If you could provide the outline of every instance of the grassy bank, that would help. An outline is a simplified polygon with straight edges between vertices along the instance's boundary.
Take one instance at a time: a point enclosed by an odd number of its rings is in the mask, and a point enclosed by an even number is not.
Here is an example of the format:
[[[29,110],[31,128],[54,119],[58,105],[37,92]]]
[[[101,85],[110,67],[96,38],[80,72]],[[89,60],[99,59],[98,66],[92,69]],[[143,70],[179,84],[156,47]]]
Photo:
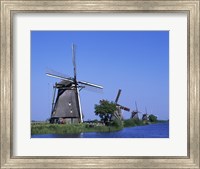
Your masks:
[[[40,123],[32,123],[31,126],[31,134],[65,134],[70,133],[70,134],[74,133],[91,132],[110,132],[122,130],[125,127],[141,126],[151,124],[167,122],[168,121],[159,120],[156,122],[149,122],[140,120],[132,119],[128,119],[123,121],[117,120],[113,121],[109,126],[102,125],[98,123],[93,123],[92,125],[87,123],[73,124],[58,124]]]
[[[169,121],[165,120],[159,120],[151,122],[149,121],[144,121],[137,119],[126,119],[128,120],[124,120],[123,125],[125,127],[129,127],[140,126],[152,124],[161,123],[165,123]]]
[[[31,134],[61,134],[74,133],[91,132],[109,132],[121,130],[123,128],[120,126],[101,126],[95,125],[91,126],[87,124],[81,123],[83,124],[53,124],[45,123],[42,123],[38,124],[31,124]]]
[[[128,120],[124,120],[123,125],[125,127],[130,127],[139,126],[146,125],[149,123],[146,121],[144,121],[136,119],[126,119]]]

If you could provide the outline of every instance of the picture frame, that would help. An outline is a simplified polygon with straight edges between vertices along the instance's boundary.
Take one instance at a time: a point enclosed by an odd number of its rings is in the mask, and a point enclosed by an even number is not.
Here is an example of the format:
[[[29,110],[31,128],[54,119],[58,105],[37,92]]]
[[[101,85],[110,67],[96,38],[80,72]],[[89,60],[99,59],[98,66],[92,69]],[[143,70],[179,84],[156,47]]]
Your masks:
[[[157,1],[153,0],[147,1],[136,1],[132,0],[128,1],[112,1],[108,0],[104,1],[75,1],[71,0],[67,1],[14,1],[1,0],[1,40],[0,79],[1,96],[0,97],[0,107],[1,125],[0,129],[1,139],[1,168],[200,168],[199,159],[200,152],[199,141],[199,70],[199,6],[200,0],[191,1],[187,0],[176,1],[178,0],[167,1],[161,0]],[[140,156],[136,157],[126,156],[83,156],[70,157],[48,156],[39,157],[35,156],[13,156],[13,112],[14,108],[13,101],[13,51],[13,16],[18,13],[77,13],[75,12],[92,13],[118,13],[122,12],[127,13],[179,13],[183,12],[187,13],[188,28],[188,68],[187,72],[188,76],[187,83],[188,104],[187,117],[188,125],[187,130],[188,134],[187,138],[188,142],[188,152],[186,157],[178,156],[167,157],[163,156]]]

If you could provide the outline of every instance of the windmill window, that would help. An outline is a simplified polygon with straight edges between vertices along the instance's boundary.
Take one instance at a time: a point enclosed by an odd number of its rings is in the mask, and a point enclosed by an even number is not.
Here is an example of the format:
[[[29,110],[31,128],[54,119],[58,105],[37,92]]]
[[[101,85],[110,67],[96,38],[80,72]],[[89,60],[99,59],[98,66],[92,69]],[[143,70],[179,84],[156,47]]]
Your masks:
[[[69,102],[68,105],[71,106],[71,102]]]
[[[71,115],[73,112],[71,109],[70,111]]]

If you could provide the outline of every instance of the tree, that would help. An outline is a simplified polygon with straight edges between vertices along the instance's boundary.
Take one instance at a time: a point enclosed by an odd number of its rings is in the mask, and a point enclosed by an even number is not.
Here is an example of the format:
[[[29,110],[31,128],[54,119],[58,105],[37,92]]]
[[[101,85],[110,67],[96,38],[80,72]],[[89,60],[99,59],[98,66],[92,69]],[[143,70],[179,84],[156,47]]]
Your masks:
[[[116,104],[112,102],[110,102],[106,100],[101,100],[99,103],[99,105],[95,104],[95,115],[98,115],[101,119],[106,125],[110,125],[109,124],[111,120],[112,116],[116,110]]]
[[[157,116],[156,116],[152,114],[150,115],[149,116],[149,121],[152,122],[157,122]]]

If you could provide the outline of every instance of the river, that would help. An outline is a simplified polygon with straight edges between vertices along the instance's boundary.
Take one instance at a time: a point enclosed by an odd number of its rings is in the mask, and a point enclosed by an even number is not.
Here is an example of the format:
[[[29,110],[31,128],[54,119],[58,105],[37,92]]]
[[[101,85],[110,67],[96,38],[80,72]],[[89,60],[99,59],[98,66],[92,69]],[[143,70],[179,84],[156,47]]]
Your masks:
[[[93,132],[74,134],[45,134],[31,135],[31,138],[169,138],[169,123],[167,122],[168,123],[164,123],[152,124],[143,126],[129,127],[125,128],[122,130],[114,132]]]

